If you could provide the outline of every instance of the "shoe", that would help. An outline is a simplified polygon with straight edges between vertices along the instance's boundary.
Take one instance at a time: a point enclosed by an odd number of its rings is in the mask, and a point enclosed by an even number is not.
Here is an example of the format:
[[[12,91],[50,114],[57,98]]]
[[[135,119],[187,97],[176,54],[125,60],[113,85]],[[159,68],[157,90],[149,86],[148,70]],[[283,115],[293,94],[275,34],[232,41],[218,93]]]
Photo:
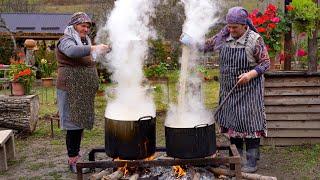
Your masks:
[[[69,167],[69,169],[71,172],[76,174],[77,172],[76,164],[79,159],[81,156],[79,155],[74,157],[69,157],[68,161]],[[90,168],[82,168],[82,174],[84,174],[92,172]]]

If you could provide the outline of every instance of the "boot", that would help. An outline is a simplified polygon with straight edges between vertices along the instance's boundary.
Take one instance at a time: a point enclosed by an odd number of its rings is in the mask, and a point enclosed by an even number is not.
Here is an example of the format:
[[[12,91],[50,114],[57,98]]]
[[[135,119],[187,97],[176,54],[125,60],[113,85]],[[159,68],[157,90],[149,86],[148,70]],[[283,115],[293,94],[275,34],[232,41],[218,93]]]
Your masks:
[[[241,171],[247,173],[253,173],[257,171],[257,162],[258,152],[258,148],[254,148],[252,149],[248,149],[246,153],[246,157],[247,161],[245,165],[241,168]]]
[[[257,171],[257,161],[259,158],[260,154],[259,152],[260,138],[246,138],[246,157],[247,161],[243,168],[241,169],[243,173],[244,172],[249,173],[253,173]]]

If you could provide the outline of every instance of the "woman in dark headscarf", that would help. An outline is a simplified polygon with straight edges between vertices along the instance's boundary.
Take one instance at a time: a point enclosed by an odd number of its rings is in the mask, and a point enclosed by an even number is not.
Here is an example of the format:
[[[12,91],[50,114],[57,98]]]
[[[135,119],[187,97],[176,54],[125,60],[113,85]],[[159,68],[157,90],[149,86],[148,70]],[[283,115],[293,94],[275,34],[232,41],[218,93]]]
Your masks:
[[[203,49],[204,52],[219,50],[220,68],[220,95],[219,104],[223,101],[234,85],[238,83],[237,87],[218,113],[216,119],[220,126],[222,133],[228,133],[231,143],[236,145],[242,157],[243,147],[244,141],[246,145],[246,156],[247,162],[241,171],[253,173],[257,170],[257,164],[256,162],[259,157],[260,136],[267,136],[267,129],[264,102],[264,79],[263,74],[269,69],[270,61],[267,49],[261,36],[259,35],[248,17],[248,13],[243,7],[232,7],[228,12],[226,17],[227,25],[215,36],[207,40]],[[185,44],[190,44],[190,38],[181,37],[181,42]]]
[[[57,45],[56,54],[58,62],[57,93],[59,112],[62,129],[67,130],[66,141],[68,156],[68,163],[72,172],[76,173],[76,163],[79,157],[79,155],[81,140],[84,128],[88,129],[92,129],[94,121],[94,100],[96,92],[98,88],[98,77],[96,68],[92,56],[92,52],[98,52],[105,53],[111,50],[110,46],[102,44],[98,45],[92,45],[91,41],[88,35],[92,22],[90,18],[86,13],[79,12],[74,14],[64,32],[64,36],[61,37]]]

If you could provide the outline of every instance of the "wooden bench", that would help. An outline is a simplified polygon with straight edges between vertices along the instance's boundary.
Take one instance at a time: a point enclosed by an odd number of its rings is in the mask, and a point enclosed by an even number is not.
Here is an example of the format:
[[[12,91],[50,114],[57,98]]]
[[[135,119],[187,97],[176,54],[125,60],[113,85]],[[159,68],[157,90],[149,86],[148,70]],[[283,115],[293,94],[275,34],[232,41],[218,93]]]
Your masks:
[[[15,148],[14,139],[14,135],[12,130],[0,130],[0,171],[4,171],[8,169],[7,161],[15,158]]]

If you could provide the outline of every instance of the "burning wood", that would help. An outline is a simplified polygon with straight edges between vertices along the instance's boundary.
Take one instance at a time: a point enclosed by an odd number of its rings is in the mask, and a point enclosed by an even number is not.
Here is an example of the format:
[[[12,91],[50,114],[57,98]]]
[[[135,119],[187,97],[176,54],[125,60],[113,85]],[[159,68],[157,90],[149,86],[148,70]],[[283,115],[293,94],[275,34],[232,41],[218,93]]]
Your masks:
[[[102,180],[115,180],[119,179],[124,176],[124,173],[120,170],[118,170],[109,175],[105,176],[103,176]]]
[[[127,165],[126,163],[124,167],[119,167],[118,170],[119,171],[123,172],[123,176],[127,175],[129,171],[128,170]]]
[[[179,178],[186,175],[186,173],[182,167],[178,165],[177,166],[173,166],[173,170],[177,178]]]
[[[104,176],[110,173],[110,171],[109,171],[106,169],[98,173],[92,175],[90,179],[91,180],[99,180],[103,178],[103,176]]]
[[[144,159],[144,161],[151,161],[157,158],[156,154],[154,154]]]

